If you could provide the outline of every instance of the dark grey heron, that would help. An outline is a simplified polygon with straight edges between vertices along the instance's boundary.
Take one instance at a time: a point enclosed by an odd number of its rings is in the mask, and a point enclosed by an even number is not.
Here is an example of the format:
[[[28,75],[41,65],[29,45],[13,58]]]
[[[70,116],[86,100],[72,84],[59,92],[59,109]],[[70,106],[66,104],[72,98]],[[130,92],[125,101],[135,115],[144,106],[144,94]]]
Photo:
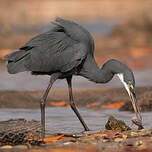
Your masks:
[[[16,51],[7,56],[8,63],[7,66],[9,74],[14,74],[20,72],[26,71],[30,71],[34,75],[51,75],[50,82],[44,94],[40,103],[41,111],[41,119],[43,136],[45,132],[45,106],[47,97],[50,90],[54,82],[58,79],[66,79],[68,84],[70,105],[72,109],[77,116],[83,126],[85,131],[88,131],[89,129],[85,122],[82,118],[80,114],[75,105],[72,90],[72,76],[75,75],[83,76],[91,81],[98,83],[106,83],[110,81],[116,73],[120,79],[123,83],[131,99],[132,103],[136,116],[136,118],[132,121],[141,129],[142,127],[142,121],[141,117],[137,103],[134,90],[135,86],[135,82],[133,72],[126,65],[115,59],[111,59],[108,61],[100,68],[97,65],[94,58],[94,41],[90,33],[85,29],[81,26],[74,22],[65,19],[57,18],[52,24],[52,28],[48,32],[40,34],[32,39],[23,46]]]

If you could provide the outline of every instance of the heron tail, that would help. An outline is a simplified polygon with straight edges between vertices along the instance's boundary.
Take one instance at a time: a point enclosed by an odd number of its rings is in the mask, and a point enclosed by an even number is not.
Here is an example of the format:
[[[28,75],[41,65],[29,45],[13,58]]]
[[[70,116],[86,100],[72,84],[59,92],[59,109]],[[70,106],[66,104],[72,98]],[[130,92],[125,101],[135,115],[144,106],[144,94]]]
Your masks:
[[[21,50],[16,50],[16,51],[6,56],[6,59],[8,63],[7,65],[7,69],[10,74],[13,74],[25,71],[29,71],[28,70],[26,66],[26,62],[29,55],[29,51]]]

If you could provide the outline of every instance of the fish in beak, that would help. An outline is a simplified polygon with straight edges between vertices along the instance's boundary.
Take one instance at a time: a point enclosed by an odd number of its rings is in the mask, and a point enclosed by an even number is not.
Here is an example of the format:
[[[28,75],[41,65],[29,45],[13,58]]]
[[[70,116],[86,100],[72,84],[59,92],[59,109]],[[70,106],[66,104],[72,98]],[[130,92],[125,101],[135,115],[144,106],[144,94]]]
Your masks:
[[[118,76],[124,85],[125,89],[126,89],[129,96],[131,100],[132,105],[135,113],[135,117],[133,117],[132,121],[134,124],[138,126],[138,130],[139,130],[144,128],[142,124],[142,119],[139,108],[137,101],[137,100],[134,87],[131,83],[127,83],[123,80],[123,76],[122,75],[118,75]]]

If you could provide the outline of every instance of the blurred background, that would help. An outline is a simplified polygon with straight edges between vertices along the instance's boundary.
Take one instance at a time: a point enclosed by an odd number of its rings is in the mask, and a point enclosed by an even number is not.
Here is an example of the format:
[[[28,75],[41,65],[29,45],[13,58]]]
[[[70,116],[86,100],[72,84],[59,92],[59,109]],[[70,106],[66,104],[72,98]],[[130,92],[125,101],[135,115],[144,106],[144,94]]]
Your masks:
[[[116,0],[117,1],[109,0],[102,0],[98,1],[88,0],[80,1],[82,0],[43,0],[45,1],[37,0],[32,1],[28,0],[12,0],[1,0],[0,11],[0,58],[3,63],[4,56],[12,51],[16,48],[20,47],[29,40],[29,39],[38,34],[48,30],[51,23],[56,17],[61,17],[73,20],[84,26],[93,36],[95,40],[96,47],[95,52],[96,60],[100,66],[102,64],[107,60],[111,58],[115,58],[129,65],[135,72],[136,76],[137,86],[145,85],[149,85],[152,80],[149,74],[151,74],[152,56],[152,12],[151,14],[152,6],[152,1],[150,0],[142,1],[144,0],[130,0],[126,1]],[[24,74],[17,76],[11,76],[11,80],[9,80],[10,76],[6,76],[6,73],[2,72],[0,85],[0,89],[13,89],[17,88],[16,84],[20,84],[24,81],[28,81],[33,80],[33,84],[25,83],[25,86],[19,85],[19,89],[41,89],[41,85],[45,87],[45,82],[38,78],[37,80],[31,78],[28,73],[26,79]],[[117,85],[117,82],[114,81],[107,85]],[[76,87],[79,87],[83,82],[81,83],[76,82]],[[17,83],[15,79],[19,79]],[[7,80],[9,83],[7,86]],[[4,70],[2,66],[2,71]],[[22,76],[22,80],[20,80]]]
[[[152,71],[152,1],[150,0],[142,1],[144,0],[129,0],[125,1],[119,0],[83,0],[85,1],[79,0],[32,0],[0,0],[0,58],[1,62],[0,69],[0,90],[27,91],[43,90],[47,85],[49,80],[49,76],[32,76],[26,72],[13,75],[8,74],[6,68],[4,60],[4,56],[9,53],[25,44],[29,39],[38,34],[49,30],[51,23],[56,17],[60,17],[73,20],[83,26],[93,35],[95,42],[95,55],[97,63],[101,66],[106,60],[113,58],[120,60],[132,68],[135,74],[136,82],[137,86],[152,86],[152,79],[151,77]],[[108,87],[113,88],[120,87],[121,83],[115,78],[107,84],[97,85],[81,77],[74,78],[74,89],[99,88],[104,88]],[[55,84],[54,88],[63,89],[67,88],[67,84],[64,80],[60,80]],[[4,99],[9,97],[3,97],[4,93],[1,98],[5,104]]]
[[[152,21],[152,0],[127,0],[125,1],[119,0],[41,0],[0,0],[0,82],[0,108],[39,108],[39,102],[42,95],[42,92],[46,87],[49,81],[49,76],[31,76],[31,74],[27,72],[11,75],[7,71],[4,56],[13,51],[13,50],[22,46],[30,39],[38,34],[49,30],[51,23],[56,17],[60,17],[72,20],[82,25],[93,35],[95,42],[95,55],[97,63],[100,66],[109,59],[114,58],[119,60],[125,63],[133,69],[136,78],[137,94],[139,103],[143,111],[150,111],[152,108],[152,76]],[[116,77],[110,82],[106,84],[95,84],[81,77],[77,77],[73,80],[75,100],[79,106],[90,108],[106,109],[117,109],[117,110],[123,106],[122,110],[133,110],[128,97],[120,82]],[[80,124],[71,112],[66,109],[48,109],[47,122],[49,127],[57,131],[66,129],[69,131],[73,125],[73,130],[82,129]],[[67,85],[65,80],[59,80],[53,87],[48,100],[48,106],[52,107],[55,106],[66,107],[68,102]],[[87,109],[82,112],[84,116],[92,126],[100,127],[102,122],[104,126],[108,113],[115,114],[121,118],[130,122],[130,113],[127,115],[114,110],[105,112],[92,112]],[[40,110],[34,111],[10,109],[8,110],[5,109],[0,111],[0,120],[11,118],[17,118],[21,116],[28,119],[31,118],[36,119],[40,119]],[[149,113],[144,115],[144,123],[149,126],[151,116]],[[95,122],[94,116],[101,120]],[[67,119],[71,120],[66,122]],[[100,117],[102,115],[105,117]],[[63,122],[61,126],[61,121]]]

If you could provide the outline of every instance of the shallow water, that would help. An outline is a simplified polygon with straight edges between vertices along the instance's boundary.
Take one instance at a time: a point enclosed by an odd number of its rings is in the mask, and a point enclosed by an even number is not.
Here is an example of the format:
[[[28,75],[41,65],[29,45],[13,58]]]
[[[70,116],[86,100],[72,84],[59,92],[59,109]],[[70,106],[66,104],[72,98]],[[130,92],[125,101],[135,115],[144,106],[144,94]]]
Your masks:
[[[8,73],[6,68],[7,67],[2,64],[0,66],[0,90],[20,90],[18,91],[27,90],[44,90],[48,84],[49,82],[50,77],[48,76],[42,75],[44,76],[34,76],[29,73],[31,72],[24,72],[16,74],[13,75]],[[73,81],[73,87],[76,88],[95,88],[114,87],[112,88],[118,87],[122,87],[122,85],[120,81],[116,76],[109,82],[105,84],[96,84],[82,77],[78,76],[74,76]],[[136,86],[152,86],[152,80],[151,76],[152,74],[152,70],[148,69],[147,70],[139,71],[134,71],[135,76],[136,80]],[[55,88],[67,88],[67,84],[65,80],[57,80],[53,86]]]
[[[61,132],[68,133],[80,132],[84,130],[83,129],[80,123],[70,108],[56,107],[46,108],[46,121],[47,129],[46,127],[47,132],[52,133],[57,133]],[[129,112],[120,112],[116,110],[100,110],[96,111],[88,109],[80,108],[80,112],[91,130],[95,130],[104,129],[104,126],[110,115],[112,115],[118,119],[123,120],[130,126],[131,126],[131,119],[134,114]],[[0,121],[4,120],[20,118],[24,118],[28,120],[34,119],[36,120],[40,120],[40,110],[38,109],[1,109],[0,112]],[[142,114],[144,127],[149,128],[151,128],[152,126],[151,122],[152,112],[147,112]]]

